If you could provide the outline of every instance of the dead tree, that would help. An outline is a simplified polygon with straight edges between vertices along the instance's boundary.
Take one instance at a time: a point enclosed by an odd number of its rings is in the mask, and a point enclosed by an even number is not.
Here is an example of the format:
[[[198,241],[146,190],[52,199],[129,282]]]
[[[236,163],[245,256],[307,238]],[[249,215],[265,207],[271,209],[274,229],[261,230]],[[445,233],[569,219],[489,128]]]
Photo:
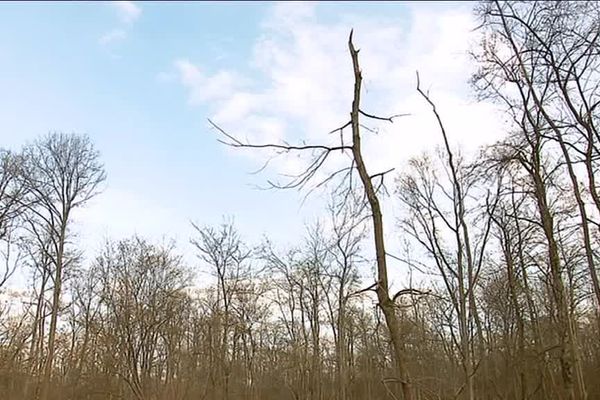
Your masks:
[[[349,151],[351,155],[351,166],[335,171],[312,188],[320,187],[337,178],[342,177],[342,183],[338,187],[350,192],[353,175],[356,170],[370,213],[373,229],[377,271],[377,282],[369,288],[376,292],[379,306],[384,315],[393,350],[397,379],[400,383],[405,400],[410,400],[414,398],[412,385],[407,366],[407,357],[404,350],[402,336],[393,300],[395,296],[391,296],[389,286],[383,220],[379,196],[385,174],[392,171],[370,174],[364,161],[361,144],[361,117],[373,120],[393,122],[394,118],[402,116],[380,117],[363,111],[360,106],[362,82],[362,76],[358,56],[359,50],[354,47],[352,31],[349,37],[348,46],[353,65],[354,81],[353,101],[349,121],[330,133],[340,133],[340,142],[339,146],[318,145],[297,145],[269,143],[263,144],[244,142],[229,134],[213,122],[209,121],[225,138],[219,141],[234,148],[273,150],[280,154],[313,151],[313,159],[302,173],[294,176],[285,184],[270,183],[275,188],[302,188],[308,185],[332,154]],[[344,142],[344,129],[351,127],[351,139],[349,144]]]

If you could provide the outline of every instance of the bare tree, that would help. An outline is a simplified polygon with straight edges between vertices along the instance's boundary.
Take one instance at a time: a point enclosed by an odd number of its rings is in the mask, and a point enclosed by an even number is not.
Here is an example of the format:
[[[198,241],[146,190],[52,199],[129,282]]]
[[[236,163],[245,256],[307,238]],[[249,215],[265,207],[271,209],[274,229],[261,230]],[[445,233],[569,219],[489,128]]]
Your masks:
[[[597,29],[600,18],[600,7],[597,1],[586,1],[578,3],[552,2],[517,3],[495,1],[486,4],[478,11],[484,20],[485,38],[483,53],[477,57],[482,66],[482,73],[476,76],[475,82],[480,91],[490,92],[516,108],[526,102],[533,108],[546,127],[542,133],[543,137],[555,142],[563,158],[563,165],[570,181],[580,219],[583,246],[586,252],[586,260],[596,303],[600,308],[600,287],[592,246],[593,239],[590,227],[600,210],[600,201],[595,175],[600,154],[598,150],[598,119],[596,108],[600,103],[597,89],[600,84],[600,63],[598,59],[600,48],[600,36]],[[522,87],[527,95],[525,100],[507,95],[506,83]],[[595,206],[595,212],[589,212],[588,198]]]
[[[217,296],[216,303],[218,315],[216,320],[217,342],[216,357],[218,361],[218,370],[211,373],[219,374],[216,381],[217,396],[225,400],[229,398],[231,368],[232,368],[231,349],[235,325],[233,309],[235,297],[245,281],[249,276],[249,260],[251,253],[244,245],[232,222],[228,222],[221,225],[217,230],[211,227],[202,228],[194,224],[193,225],[199,237],[190,240],[197,249],[199,258],[209,265],[217,280]]]
[[[379,197],[379,193],[385,174],[391,171],[373,174],[369,173],[364,159],[361,144],[361,117],[374,120],[381,120],[391,122],[400,114],[389,117],[381,117],[365,112],[361,107],[362,74],[359,63],[358,52],[354,45],[351,32],[349,37],[348,46],[352,61],[354,80],[353,99],[350,116],[350,120],[331,133],[340,133],[341,143],[337,146],[317,145],[257,144],[243,142],[228,133],[213,123],[213,125],[225,138],[222,142],[227,145],[237,148],[256,149],[269,149],[281,153],[304,151],[314,152],[315,156],[304,171],[285,184],[273,184],[274,187],[285,188],[295,188],[307,186],[325,163],[332,153],[348,151],[351,153],[351,165],[335,172],[319,183],[314,187],[319,187],[338,177],[344,177],[345,182],[352,182],[353,172],[357,173],[371,214],[377,270],[377,282],[370,287],[376,292],[379,305],[385,317],[386,325],[390,335],[396,367],[397,379],[401,386],[405,400],[412,400],[414,397],[412,385],[407,365],[407,357],[404,350],[393,298],[390,294],[382,212]],[[351,139],[344,141],[344,129],[351,127]],[[346,189],[350,190],[351,186]]]
[[[167,361],[175,355],[168,339],[175,331],[171,322],[177,319],[187,299],[183,290],[186,284],[187,274],[179,256],[173,253],[172,246],[155,246],[138,237],[116,243],[108,243],[101,255],[97,258],[94,265],[100,280],[99,290],[104,318],[101,336],[105,339],[104,350],[116,365],[115,373],[124,380],[136,399],[144,400],[162,397],[162,392],[171,381],[175,372]]]
[[[192,243],[212,279],[202,279],[199,287],[190,287],[190,274],[172,245],[156,245],[140,237],[108,242],[91,265],[84,265],[71,232],[73,212],[96,194],[105,177],[96,152],[86,137],[56,134],[40,138],[20,152],[0,151],[0,252],[0,332],[0,397],[4,400],[38,399],[185,400],[280,400],[429,399],[580,400],[600,398],[598,367],[600,327],[597,273],[600,260],[600,204],[596,179],[600,157],[598,127],[600,40],[598,2],[485,2],[477,7],[484,39],[474,60],[480,68],[473,81],[477,95],[494,99],[508,118],[505,138],[483,149],[474,160],[452,144],[432,97],[417,84],[419,96],[430,106],[440,131],[440,146],[434,155],[414,158],[396,183],[404,218],[390,231],[384,231],[381,203],[391,171],[372,171],[360,144],[376,124],[392,123],[397,118],[372,115],[361,105],[362,75],[351,34],[348,43],[354,81],[349,120],[314,144],[256,143],[240,140],[213,124],[222,142],[234,148],[264,150],[270,155],[302,154],[311,158],[302,171],[270,187],[314,190],[334,187],[326,221],[311,223],[302,241],[283,248],[267,239],[259,249],[249,248],[230,221],[214,227],[196,224]],[[387,276],[390,257],[408,267],[408,287],[393,293]],[[15,268],[30,270],[30,291],[12,291],[7,279]],[[388,254],[384,234],[402,237],[402,255]],[[361,280],[364,265],[373,267],[376,283]],[[347,164],[328,169],[335,156]]]
[[[23,155],[25,161],[23,178],[28,191],[28,228],[33,237],[39,242],[50,260],[53,271],[52,276],[53,290],[46,359],[44,365],[44,377],[41,390],[41,399],[47,399],[53,365],[57,326],[60,309],[60,301],[64,274],[77,258],[69,254],[69,238],[68,231],[73,211],[82,206],[99,192],[100,186],[105,179],[105,173],[98,154],[87,136],[69,135],[55,132],[37,140],[25,148]],[[44,245],[50,240],[50,249]]]
[[[478,56],[482,71],[473,80],[480,93],[493,96],[505,105],[521,135],[511,143],[512,150],[505,157],[519,163],[529,176],[547,246],[552,286],[551,294],[555,305],[564,389],[570,399],[587,397],[578,349],[576,330],[568,288],[563,271],[572,277],[573,267],[562,255],[560,227],[553,209],[550,185],[556,181],[556,169],[563,169],[568,177],[580,219],[579,227],[589,274],[596,299],[596,305],[600,307],[600,291],[592,245],[589,216],[578,173],[578,164],[583,162],[588,180],[587,190],[594,199],[596,190],[593,165],[597,162],[595,125],[597,120],[594,110],[597,105],[598,69],[598,23],[600,15],[597,2],[582,2],[572,8],[561,2],[510,3],[496,2],[485,3],[480,10],[485,30],[483,50]],[[550,150],[557,148],[562,156],[561,160],[549,170]]]
[[[365,236],[364,216],[361,209],[362,203],[354,196],[350,196],[347,202],[337,205],[334,199],[329,208],[330,217],[332,221],[332,237],[328,246],[328,251],[331,255],[331,261],[325,272],[329,278],[329,287],[325,290],[328,313],[334,337],[336,358],[337,386],[337,395],[340,400],[347,400],[349,379],[348,368],[348,343],[350,339],[348,335],[350,329],[349,318],[351,301],[359,283],[358,265],[361,260],[360,245]]]
[[[15,270],[18,264],[18,256],[17,249],[15,245],[17,241],[17,229],[21,223],[20,217],[24,209],[24,199],[27,189],[21,178],[22,173],[23,161],[22,157],[12,152],[0,149],[0,245],[4,247],[2,251],[2,269],[0,273],[0,290],[4,286]]]

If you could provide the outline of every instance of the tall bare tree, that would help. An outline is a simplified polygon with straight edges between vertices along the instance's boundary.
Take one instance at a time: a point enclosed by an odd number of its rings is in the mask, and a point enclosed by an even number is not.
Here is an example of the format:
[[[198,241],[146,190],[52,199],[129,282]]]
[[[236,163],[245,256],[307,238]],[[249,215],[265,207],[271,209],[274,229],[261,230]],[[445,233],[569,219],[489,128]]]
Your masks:
[[[255,144],[241,141],[228,133],[211,121],[213,125],[224,137],[223,143],[236,148],[257,149],[268,149],[281,153],[304,151],[313,152],[315,156],[306,170],[293,178],[290,182],[282,185],[274,184],[273,186],[281,188],[297,188],[307,186],[325,163],[332,153],[348,151],[351,153],[351,165],[335,172],[316,185],[316,188],[338,177],[343,176],[346,183],[351,182],[356,172],[371,215],[377,270],[377,282],[370,287],[376,292],[379,306],[384,314],[386,325],[390,335],[397,376],[396,380],[400,383],[405,400],[413,400],[414,396],[413,386],[407,366],[407,358],[402,341],[402,336],[392,295],[390,293],[382,211],[380,201],[380,190],[385,174],[389,171],[372,174],[368,170],[363,154],[361,143],[361,118],[392,122],[400,114],[389,117],[380,117],[366,112],[361,108],[362,74],[359,62],[358,51],[354,45],[352,31],[348,41],[348,47],[351,58],[354,78],[353,98],[350,115],[350,120],[331,133],[339,132],[341,140],[340,144],[336,146],[320,145],[301,145],[297,146],[271,143],[263,144]],[[344,129],[351,128],[350,140],[344,140]],[[350,190],[350,184],[346,190]]]
[[[198,257],[208,265],[217,280],[217,289],[215,329],[216,333],[216,355],[218,369],[211,372],[216,375],[216,396],[224,400],[228,400],[230,395],[230,380],[232,365],[232,357],[231,350],[235,325],[233,308],[236,294],[242,289],[243,284],[249,277],[249,261],[251,252],[242,241],[232,222],[225,222],[217,229],[210,227],[202,228],[194,224],[198,237],[192,239],[192,244],[198,249]]]
[[[47,399],[53,365],[56,335],[64,274],[76,259],[69,250],[69,229],[73,211],[82,206],[100,191],[100,187],[106,176],[97,152],[88,137],[72,134],[54,133],[37,140],[25,148],[23,155],[25,161],[23,178],[28,191],[28,228],[33,237],[41,244],[40,248],[45,250],[52,267],[53,294],[51,304],[50,326],[48,331],[47,354],[45,359],[41,392],[41,399]],[[48,239],[51,247],[45,247]]]
[[[596,109],[600,102],[597,88],[600,84],[600,63],[598,56],[600,49],[600,36],[597,27],[600,22],[600,5],[595,1],[585,1],[576,3],[552,2],[495,2],[484,3],[478,11],[484,22],[485,33],[482,52],[478,57],[483,69],[474,81],[480,91],[500,98],[511,107],[527,106],[539,114],[540,123],[544,124],[543,136],[554,142],[563,157],[563,166],[568,176],[581,222],[580,226],[589,274],[597,305],[600,310],[600,285],[592,247],[594,230],[590,230],[591,225],[599,226],[596,221],[600,211],[600,200],[595,174],[598,167],[599,151],[598,116]],[[509,86],[519,86],[526,97],[508,95]],[[595,206],[595,210],[589,207],[591,203]]]

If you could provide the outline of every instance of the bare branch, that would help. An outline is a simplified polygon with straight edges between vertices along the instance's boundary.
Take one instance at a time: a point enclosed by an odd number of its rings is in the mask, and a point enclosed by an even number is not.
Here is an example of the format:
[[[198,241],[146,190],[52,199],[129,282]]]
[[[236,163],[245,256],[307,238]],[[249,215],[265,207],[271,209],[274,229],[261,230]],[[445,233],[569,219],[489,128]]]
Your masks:
[[[382,117],[367,113],[359,109],[359,113],[364,116],[371,119],[385,121],[392,123],[393,123],[395,118],[398,118],[411,115],[410,113],[396,114],[389,117]]]

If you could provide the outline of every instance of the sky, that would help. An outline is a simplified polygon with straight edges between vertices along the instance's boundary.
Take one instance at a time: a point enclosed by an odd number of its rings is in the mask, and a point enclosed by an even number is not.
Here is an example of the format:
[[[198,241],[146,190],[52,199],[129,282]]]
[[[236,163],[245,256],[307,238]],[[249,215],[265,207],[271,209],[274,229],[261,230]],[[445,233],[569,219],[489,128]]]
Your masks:
[[[364,147],[367,164],[373,173],[393,168],[400,172],[408,159],[441,143],[441,137],[429,108],[416,92],[416,70],[440,110],[453,143],[471,151],[500,137],[503,120],[493,104],[477,102],[467,82],[474,69],[467,52],[477,43],[476,21],[470,2],[130,2],[0,2],[0,147],[15,149],[41,135],[57,131],[88,134],[101,154],[108,176],[103,193],[75,214],[75,230],[88,259],[101,247],[103,238],[124,238],[136,233],[154,240],[174,239],[189,262],[195,262],[189,240],[193,233],[190,220],[202,225],[217,225],[225,216],[233,217],[240,232],[251,243],[257,243],[264,234],[282,245],[295,243],[302,237],[305,226],[321,216],[327,192],[321,191],[303,201],[305,192],[257,189],[278,174],[292,173],[303,165],[303,158],[285,157],[273,161],[264,173],[251,174],[266,161],[266,154],[228,148],[217,142],[219,135],[206,121],[210,118],[230,133],[257,142],[335,143],[336,138],[326,133],[346,122],[351,106],[353,80],[347,41],[351,28],[360,54],[364,79],[363,110],[380,115],[410,113],[393,124],[372,124],[380,133],[365,133]],[[393,228],[395,211],[392,198],[385,200],[384,209],[392,251],[399,241]],[[344,157],[333,159],[323,173],[345,164]]]

